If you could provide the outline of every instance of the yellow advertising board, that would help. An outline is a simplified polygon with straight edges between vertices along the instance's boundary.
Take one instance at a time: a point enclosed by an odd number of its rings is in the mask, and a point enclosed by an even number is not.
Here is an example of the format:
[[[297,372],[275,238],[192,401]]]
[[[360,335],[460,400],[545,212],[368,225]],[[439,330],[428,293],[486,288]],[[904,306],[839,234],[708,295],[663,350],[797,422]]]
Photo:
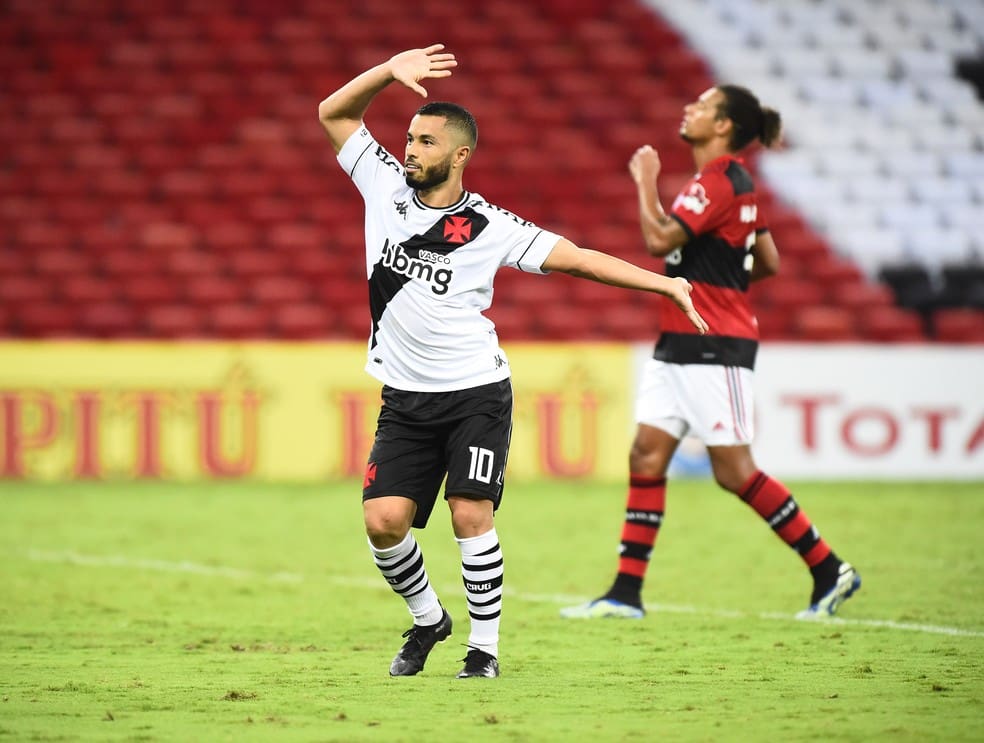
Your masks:
[[[313,481],[362,476],[379,407],[380,384],[364,372],[365,348],[363,343],[89,342],[0,342],[0,478],[51,481],[78,479],[143,479],[196,480],[246,478],[273,481]],[[508,476],[518,480],[546,478],[624,479],[631,432],[632,352],[628,344],[512,344],[505,346],[512,367],[515,398],[514,429]]]

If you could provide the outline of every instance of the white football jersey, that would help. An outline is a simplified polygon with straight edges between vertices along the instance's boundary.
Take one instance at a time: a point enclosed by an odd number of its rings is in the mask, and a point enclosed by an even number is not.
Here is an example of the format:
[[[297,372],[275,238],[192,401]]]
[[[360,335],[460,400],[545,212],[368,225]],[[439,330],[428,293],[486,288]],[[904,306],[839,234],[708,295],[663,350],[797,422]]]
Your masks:
[[[436,392],[464,389],[506,379],[510,374],[507,359],[499,344],[493,323],[481,313],[492,304],[494,276],[501,265],[543,275],[542,264],[560,238],[466,190],[457,204],[442,208],[428,207],[406,183],[404,167],[362,126],[346,142],[338,154],[338,160],[358,188],[365,201],[366,266],[369,288],[371,324],[366,371],[384,383],[400,390]]]

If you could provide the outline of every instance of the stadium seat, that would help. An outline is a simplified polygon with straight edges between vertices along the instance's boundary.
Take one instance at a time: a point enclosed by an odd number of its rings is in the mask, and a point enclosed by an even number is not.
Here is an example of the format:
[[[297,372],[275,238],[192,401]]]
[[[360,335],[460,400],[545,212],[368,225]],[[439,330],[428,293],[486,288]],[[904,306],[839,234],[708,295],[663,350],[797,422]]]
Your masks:
[[[185,295],[188,300],[201,307],[213,307],[214,305],[235,302],[243,298],[245,294],[245,290],[241,282],[227,277],[206,274],[198,276],[192,276],[183,280]]]
[[[240,338],[263,337],[270,335],[272,331],[272,320],[268,311],[255,305],[227,303],[215,306],[211,311],[207,320],[207,325],[217,337],[232,338],[236,339]]]
[[[183,289],[180,282],[163,275],[136,275],[119,284],[120,295],[123,300],[137,307],[144,307],[152,305],[164,305],[178,302],[183,296]]]
[[[106,278],[88,275],[66,277],[64,281],[59,282],[58,292],[62,299],[77,305],[83,305],[91,303],[109,303],[118,299],[121,287],[115,282]]]
[[[757,320],[760,337],[762,341],[780,341],[790,339],[793,334],[793,319],[789,313],[767,308],[756,308],[755,312]]]
[[[25,275],[12,275],[10,276],[0,276],[0,299],[11,304],[21,304],[39,302],[54,299],[54,292],[55,282],[45,276]]]
[[[205,311],[198,307],[185,304],[163,304],[147,308],[142,319],[144,325],[152,336],[163,338],[186,338],[205,337],[207,334],[205,330]]]
[[[11,315],[17,334],[22,336],[43,338],[84,336],[85,332],[79,327],[77,308],[68,304],[52,302],[38,303],[33,303],[11,307]]]
[[[919,264],[910,263],[882,267],[878,273],[879,279],[887,284],[894,292],[897,304],[911,309],[927,309],[936,305],[938,301],[938,292],[933,277],[925,267]]]
[[[140,337],[140,323],[136,312],[133,306],[121,302],[107,301],[82,306],[79,311],[78,328],[87,334],[99,338]]]
[[[335,319],[332,313],[322,305],[316,304],[285,304],[274,309],[273,318],[275,337],[287,339],[312,339],[334,337],[338,334],[335,324]]]
[[[791,328],[794,340],[821,342],[846,342],[857,341],[861,339],[858,327],[859,315],[844,308],[825,306],[805,306],[795,312]]]
[[[625,169],[633,148],[649,141],[662,153],[661,194],[668,200],[693,173],[691,154],[675,133],[684,105],[711,83],[709,61],[724,75],[740,75],[783,111],[792,148],[748,158],[783,260],[782,276],[763,292],[763,333],[794,333],[796,311],[812,303],[844,301],[848,307],[877,301],[878,289],[839,291],[858,275],[828,258],[872,246],[862,228],[901,232],[901,252],[892,237],[858,259],[871,276],[884,260],[910,256],[931,268],[984,253],[978,222],[984,186],[979,170],[980,107],[940,61],[958,50],[973,53],[976,35],[969,21],[940,26],[942,14],[921,1],[888,13],[857,5],[749,3],[612,3],[601,0],[486,3],[448,26],[441,4],[425,4],[408,18],[395,0],[368,0],[350,5],[350,22],[338,23],[335,6],[302,0],[270,5],[234,2],[137,4],[124,17],[99,4],[38,2],[11,4],[0,37],[7,41],[12,115],[0,131],[9,166],[0,176],[0,220],[6,244],[0,262],[0,291],[2,334],[57,332],[114,336],[126,332],[164,337],[257,333],[256,337],[319,334],[322,302],[336,336],[365,338],[367,318],[361,199],[340,171],[313,113],[319,96],[402,44],[417,44],[419,24],[442,24],[452,46],[468,50],[468,63],[439,89],[472,101],[483,133],[480,155],[469,169],[477,191],[523,216],[586,245],[651,266],[639,239],[634,191]],[[633,293],[557,278],[539,279],[500,272],[495,309],[525,337],[567,337],[586,327],[616,339],[650,338]],[[392,90],[374,102],[370,126],[399,156],[412,94]],[[570,322],[539,323],[540,307],[574,305]],[[18,295],[42,308],[34,325],[22,323]],[[68,325],[57,296],[74,302],[75,326]],[[209,321],[215,305],[227,305],[225,325]],[[927,246],[934,213],[941,223],[931,251]],[[241,308],[251,297],[270,310]],[[254,95],[240,95],[245,79]]]
[[[895,295],[889,287],[884,284],[865,282],[845,283],[831,288],[829,298],[837,306],[845,308],[857,313],[862,313],[870,308],[892,306],[895,301]]]
[[[959,265],[950,264],[942,267],[941,274],[943,283],[942,292],[947,304],[954,306],[963,306],[979,308],[984,308],[984,265],[977,264]]]
[[[943,308],[933,313],[931,320],[933,339],[939,342],[966,344],[975,344],[984,343],[984,309],[956,308]]]
[[[255,276],[250,280],[247,295],[256,303],[271,305],[286,304],[298,304],[306,302],[311,298],[312,292],[311,288],[307,281],[295,277],[273,275],[275,276]]]
[[[921,342],[927,340],[922,319],[916,312],[893,306],[876,306],[858,312],[859,322],[865,338],[869,340],[885,342]]]

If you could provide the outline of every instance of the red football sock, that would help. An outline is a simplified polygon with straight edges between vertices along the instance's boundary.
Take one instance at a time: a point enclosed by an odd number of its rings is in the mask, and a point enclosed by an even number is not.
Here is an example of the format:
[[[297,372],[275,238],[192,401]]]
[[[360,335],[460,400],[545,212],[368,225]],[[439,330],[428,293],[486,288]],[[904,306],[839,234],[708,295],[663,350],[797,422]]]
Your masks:
[[[609,596],[632,603],[636,603],[648,567],[652,549],[658,534],[664,514],[666,490],[666,479],[631,475],[626,508],[626,514],[621,535],[618,575]]]
[[[809,518],[799,507],[787,488],[781,483],[758,470],[742,487],[738,494],[747,503],[765,520],[779,537],[797,552],[809,567],[815,567],[831,554],[831,550]]]

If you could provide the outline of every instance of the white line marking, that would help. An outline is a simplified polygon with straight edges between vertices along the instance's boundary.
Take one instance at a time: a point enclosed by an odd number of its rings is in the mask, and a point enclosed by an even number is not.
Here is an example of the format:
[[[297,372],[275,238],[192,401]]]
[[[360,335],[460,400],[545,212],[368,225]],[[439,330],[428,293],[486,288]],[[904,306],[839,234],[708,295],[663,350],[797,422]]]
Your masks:
[[[303,581],[302,575],[286,572],[280,572],[269,574],[262,574],[247,570],[223,566],[213,566],[184,561],[176,562],[153,559],[135,558],[119,555],[86,555],[70,551],[53,551],[28,550],[27,557],[33,561],[69,564],[91,567],[110,567],[167,572],[187,573],[207,576],[231,578],[241,580],[261,580],[296,583]]]
[[[31,561],[77,565],[88,567],[106,567],[176,573],[183,573],[240,580],[260,580],[279,583],[302,583],[306,578],[301,574],[283,571],[272,573],[263,573],[226,566],[201,564],[188,561],[172,561],[129,557],[121,555],[90,555],[69,551],[30,550],[25,554]],[[984,637],[984,630],[971,630],[945,626],[897,622],[892,620],[831,618],[807,620],[814,623],[842,626],[862,626],[963,637]],[[721,610],[682,605],[662,604],[647,604],[647,611],[654,613],[689,614],[731,619],[752,617],[765,620],[802,621],[790,614],[768,612],[755,614],[732,610]],[[533,603],[562,605],[584,603],[588,597],[558,594],[533,594],[505,590],[510,599]],[[336,585],[389,592],[389,586],[382,581],[348,576],[326,576],[327,580]],[[458,590],[461,586],[445,586],[439,590],[446,593]]]

